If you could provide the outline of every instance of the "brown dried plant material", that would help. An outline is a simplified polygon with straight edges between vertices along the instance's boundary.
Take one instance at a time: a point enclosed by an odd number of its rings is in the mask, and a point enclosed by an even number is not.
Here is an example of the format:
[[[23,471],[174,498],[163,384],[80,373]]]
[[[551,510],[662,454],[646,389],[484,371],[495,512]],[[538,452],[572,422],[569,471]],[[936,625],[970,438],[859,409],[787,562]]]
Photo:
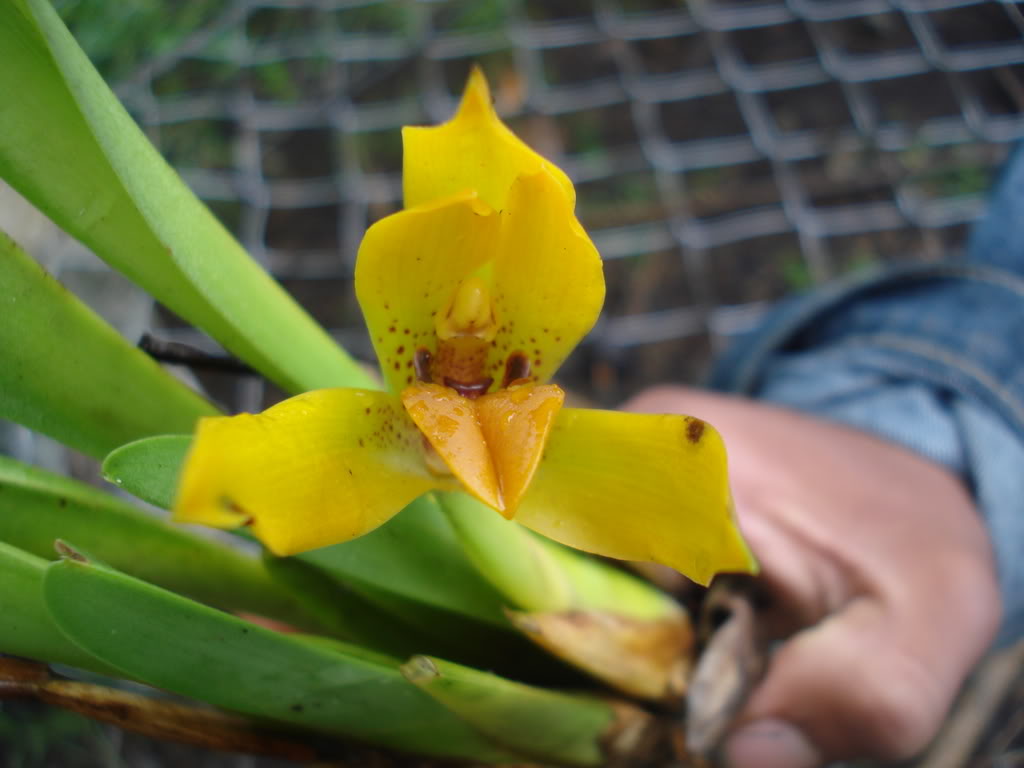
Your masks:
[[[639,698],[670,703],[679,701],[686,691],[686,681],[691,667],[694,638],[692,627],[685,613],[654,621],[647,621],[601,612],[576,611],[541,613],[510,612],[509,617],[515,626],[543,648],[623,692]]]
[[[154,699],[141,695],[94,684],[53,678],[45,665],[4,656],[0,661],[0,697],[29,697],[131,731],[155,738],[164,739],[211,749],[257,754],[301,761],[308,761],[317,758],[316,751],[300,742],[270,733],[249,721],[213,710]]]
[[[633,768],[665,766],[674,762],[671,750],[671,737],[676,730],[666,718],[657,718],[636,706],[620,699],[608,699],[607,703],[612,707],[614,718],[602,740],[606,768]]]
[[[716,627],[707,627],[710,638],[694,669],[687,696],[686,747],[693,755],[706,756],[717,746],[726,733],[750,692],[760,679],[765,667],[765,649],[757,631],[755,612],[749,599],[743,592],[723,581],[721,588],[713,588],[706,601],[704,610],[705,624],[712,624]]]

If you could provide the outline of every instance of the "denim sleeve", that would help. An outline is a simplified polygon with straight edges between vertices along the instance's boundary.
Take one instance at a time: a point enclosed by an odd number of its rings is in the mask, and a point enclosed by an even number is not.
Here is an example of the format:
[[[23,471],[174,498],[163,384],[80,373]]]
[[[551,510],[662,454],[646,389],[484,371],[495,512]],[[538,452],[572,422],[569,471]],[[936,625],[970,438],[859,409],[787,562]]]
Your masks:
[[[1008,166],[987,214],[972,234],[966,261],[900,267],[831,285],[780,305],[757,330],[738,340],[717,365],[711,380],[712,387],[776,402],[877,434],[949,468],[964,479],[988,525],[996,558],[1005,612],[998,643],[1008,643],[1024,634],[1024,276],[1024,151],[1019,151]]]

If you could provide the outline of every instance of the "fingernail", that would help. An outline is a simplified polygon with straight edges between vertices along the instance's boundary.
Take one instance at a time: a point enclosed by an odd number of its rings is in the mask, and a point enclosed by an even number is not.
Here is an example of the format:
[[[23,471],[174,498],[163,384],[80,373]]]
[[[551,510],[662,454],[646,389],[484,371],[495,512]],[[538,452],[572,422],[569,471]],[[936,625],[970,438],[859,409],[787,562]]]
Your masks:
[[[820,754],[798,729],[789,723],[781,720],[761,720],[745,725],[730,736],[724,746],[726,762],[730,768],[815,768],[822,763]]]

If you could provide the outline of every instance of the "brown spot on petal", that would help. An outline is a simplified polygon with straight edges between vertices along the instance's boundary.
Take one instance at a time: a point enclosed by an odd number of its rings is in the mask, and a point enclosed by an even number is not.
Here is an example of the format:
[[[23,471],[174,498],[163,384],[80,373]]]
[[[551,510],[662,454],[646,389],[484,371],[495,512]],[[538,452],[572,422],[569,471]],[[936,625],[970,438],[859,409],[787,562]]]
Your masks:
[[[508,356],[505,366],[505,373],[503,379],[503,388],[509,387],[512,382],[528,378],[530,374],[530,362],[527,356],[522,352],[515,352]]]
[[[686,439],[693,444],[697,444],[700,440],[705,430],[706,425],[704,421],[694,417],[686,417]]]

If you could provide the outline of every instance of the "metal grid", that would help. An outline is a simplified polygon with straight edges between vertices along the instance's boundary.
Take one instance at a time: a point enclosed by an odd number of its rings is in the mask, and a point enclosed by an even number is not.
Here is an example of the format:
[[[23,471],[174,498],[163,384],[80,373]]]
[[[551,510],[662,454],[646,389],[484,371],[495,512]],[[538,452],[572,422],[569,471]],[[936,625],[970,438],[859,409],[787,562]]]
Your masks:
[[[191,186],[208,201],[249,250],[354,353],[371,356],[350,281],[357,244],[367,224],[401,206],[399,126],[447,119],[472,61],[480,62],[491,80],[499,109],[521,136],[565,168],[578,185],[578,213],[607,261],[608,301],[600,325],[562,371],[565,383],[606,404],[659,380],[697,381],[720,340],[752,324],[766,305],[783,294],[878,261],[936,258],[956,254],[1009,143],[1024,135],[1024,15],[1019,4],[968,0],[523,0],[381,1],[375,2],[231,0],[169,54],[156,57],[119,87],[119,94]],[[159,335],[209,348],[210,342],[162,313]],[[242,403],[250,408],[277,395],[247,381]]]

